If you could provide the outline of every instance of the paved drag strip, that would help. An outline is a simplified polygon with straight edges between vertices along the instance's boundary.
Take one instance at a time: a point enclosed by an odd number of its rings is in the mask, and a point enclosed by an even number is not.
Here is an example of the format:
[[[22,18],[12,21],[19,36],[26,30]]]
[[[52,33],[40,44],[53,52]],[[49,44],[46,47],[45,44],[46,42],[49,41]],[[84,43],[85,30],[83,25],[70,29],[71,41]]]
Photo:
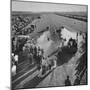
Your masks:
[[[13,81],[12,84],[14,83],[25,76],[26,75],[35,70],[37,67],[34,67],[34,68],[24,74],[20,77]]]
[[[36,75],[40,72],[38,70],[31,75],[25,79],[19,84],[17,85],[15,89],[24,88],[24,86],[23,88],[24,84],[28,82],[36,76],[38,76]]]

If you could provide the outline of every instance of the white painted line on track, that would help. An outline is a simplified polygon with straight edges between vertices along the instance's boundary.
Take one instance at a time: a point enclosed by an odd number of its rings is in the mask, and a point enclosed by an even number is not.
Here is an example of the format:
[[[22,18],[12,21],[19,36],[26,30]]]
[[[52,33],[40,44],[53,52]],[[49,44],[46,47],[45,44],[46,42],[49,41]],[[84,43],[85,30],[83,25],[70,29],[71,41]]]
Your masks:
[[[12,83],[16,83],[15,82],[23,77],[29,73],[36,69],[36,67],[34,67],[34,68],[24,74],[20,77],[13,81]]]

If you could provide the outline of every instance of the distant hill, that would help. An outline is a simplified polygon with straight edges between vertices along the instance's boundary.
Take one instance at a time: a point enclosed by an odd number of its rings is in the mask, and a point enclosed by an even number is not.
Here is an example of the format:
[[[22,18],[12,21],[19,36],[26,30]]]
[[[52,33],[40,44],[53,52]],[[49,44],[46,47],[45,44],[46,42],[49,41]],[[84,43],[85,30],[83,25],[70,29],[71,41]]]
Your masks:
[[[32,12],[22,11],[24,12],[20,11],[14,11],[13,10],[12,15],[37,15],[49,13],[56,13],[54,14],[62,15],[67,14],[72,15],[85,16],[87,17],[88,13],[86,12]]]
[[[88,13],[86,12],[65,12],[57,13],[59,12],[54,12],[55,14],[60,15],[66,15],[64,14],[69,15],[82,16],[87,17],[88,15]]]
[[[18,11],[14,11],[10,13],[12,14],[12,16],[24,15],[27,16],[34,16],[32,15],[36,16],[42,14],[40,13],[27,12],[26,11],[24,12],[20,11],[16,12]]]

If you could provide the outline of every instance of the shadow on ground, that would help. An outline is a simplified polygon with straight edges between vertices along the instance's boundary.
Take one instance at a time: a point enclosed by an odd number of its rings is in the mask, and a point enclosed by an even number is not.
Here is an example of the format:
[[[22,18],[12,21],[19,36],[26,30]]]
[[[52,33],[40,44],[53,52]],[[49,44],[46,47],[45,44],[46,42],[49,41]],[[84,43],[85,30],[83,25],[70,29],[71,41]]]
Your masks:
[[[62,51],[59,51],[57,55],[58,60],[57,58],[57,64],[58,66],[63,65],[63,64],[68,62],[75,54],[77,50],[75,48],[71,48],[66,47],[62,48]]]

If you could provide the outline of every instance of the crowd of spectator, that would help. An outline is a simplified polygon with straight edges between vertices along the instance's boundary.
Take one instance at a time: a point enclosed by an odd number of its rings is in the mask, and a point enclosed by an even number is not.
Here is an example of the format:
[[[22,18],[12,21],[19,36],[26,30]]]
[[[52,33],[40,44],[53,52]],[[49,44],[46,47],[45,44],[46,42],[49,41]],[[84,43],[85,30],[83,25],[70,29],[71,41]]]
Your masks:
[[[39,19],[39,16],[35,17],[37,16],[29,16],[25,15],[27,16],[23,15],[12,15],[12,19],[11,17],[12,22],[11,27],[12,31],[12,35],[25,35],[32,32],[34,29],[32,28],[34,28],[32,24],[30,27],[26,28],[25,27],[29,24],[35,19]]]

